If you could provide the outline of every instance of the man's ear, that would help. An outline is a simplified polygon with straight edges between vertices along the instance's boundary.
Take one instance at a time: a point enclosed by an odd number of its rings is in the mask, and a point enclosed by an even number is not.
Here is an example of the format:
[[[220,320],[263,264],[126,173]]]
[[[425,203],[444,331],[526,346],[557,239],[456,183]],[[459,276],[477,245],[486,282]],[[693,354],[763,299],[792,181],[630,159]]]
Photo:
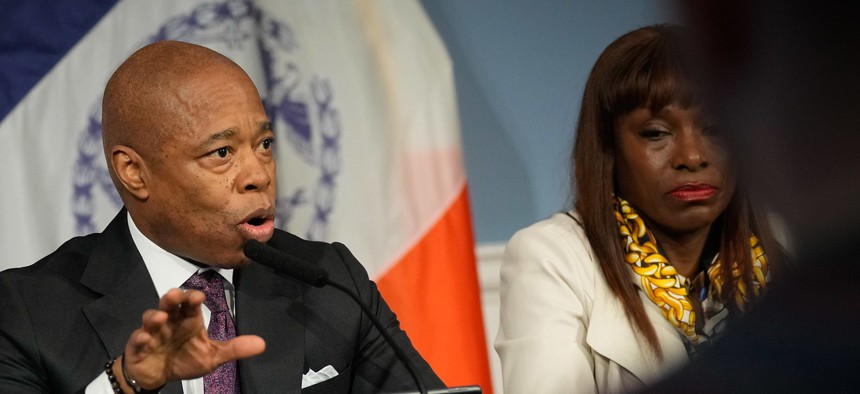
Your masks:
[[[146,166],[141,156],[133,149],[127,146],[121,145],[117,145],[111,148],[110,163],[117,177],[119,182],[126,191],[137,199],[142,201],[147,199],[149,195],[149,191],[146,184],[145,179]]]

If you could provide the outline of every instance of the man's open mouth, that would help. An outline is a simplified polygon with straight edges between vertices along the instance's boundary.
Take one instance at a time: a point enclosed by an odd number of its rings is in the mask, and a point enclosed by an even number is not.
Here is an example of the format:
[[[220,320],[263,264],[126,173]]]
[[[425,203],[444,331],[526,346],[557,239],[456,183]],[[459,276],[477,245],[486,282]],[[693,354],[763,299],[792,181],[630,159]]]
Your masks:
[[[273,209],[260,209],[248,215],[243,222],[238,225],[238,229],[243,233],[246,239],[255,239],[265,241],[271,237],[274,231],[274,214]]]
[[[259,226],[265,223],[266,220],[263,218],[251,218],[247,223],[253,226]]]

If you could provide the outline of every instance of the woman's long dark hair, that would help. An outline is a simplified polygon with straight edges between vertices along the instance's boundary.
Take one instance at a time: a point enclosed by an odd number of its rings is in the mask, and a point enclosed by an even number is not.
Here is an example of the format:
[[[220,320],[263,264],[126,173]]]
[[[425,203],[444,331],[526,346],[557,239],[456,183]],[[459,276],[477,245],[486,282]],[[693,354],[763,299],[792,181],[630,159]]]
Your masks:
[[[615,159],[615,127],[619,118],[640,107],[646,107],[655,113],[671,103],[689,107],[699,103],[691,84],[690,72],[683,61],[683,28],[670,25],[656,25],[641,28],[625,34],[609,45],[599,57],[591,72],[584,91],[571,160],[574,171],[572,180],[576,209],[581,217],[586,235],[597,258],[609,287],[622,303],[631,325],[643,335],[656,356],[662,359],[662,353],[654,328],[648,319],[636,287],[630,281],[630,266],[625,262],[620,243],[612,200],[616,182]],[[748,289],[752,289],[753,271],[749,240],[753,234],[759,237],[766,251],[773,242],[767,223],[753,207],[740,183],[717,225],[721,232],[719,249],[723,282],[722,300],[730,303],[739,285],[728,266],[733,261],[742,274],[740,279]]]

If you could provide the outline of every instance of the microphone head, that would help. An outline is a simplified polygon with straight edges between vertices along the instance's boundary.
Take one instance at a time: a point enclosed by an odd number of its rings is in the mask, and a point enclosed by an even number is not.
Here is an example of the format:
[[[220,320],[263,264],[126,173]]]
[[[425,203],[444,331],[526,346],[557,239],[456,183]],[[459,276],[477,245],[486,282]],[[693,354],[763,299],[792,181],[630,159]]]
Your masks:
[[[271,268],[277,272],[292,277],[316,287],[324,287],[328,282],[328,274],[325,270],[279,250],[253,239],[248,239],[243,246],[243,251],[246,257],[258,263]]]
[[[262,255],[267,247],[264,243],[254,239],[248,239],[245,243],[243,247],[243,251],[245,256],[254,261],[259,262],[258,260]]]

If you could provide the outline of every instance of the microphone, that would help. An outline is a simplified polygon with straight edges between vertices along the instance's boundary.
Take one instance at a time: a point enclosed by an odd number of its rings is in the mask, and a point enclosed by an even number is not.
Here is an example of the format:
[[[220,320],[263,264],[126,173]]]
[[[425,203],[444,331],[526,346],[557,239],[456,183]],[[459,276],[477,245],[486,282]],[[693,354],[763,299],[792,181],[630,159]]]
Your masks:
[[[321,287],[328,285],[338,289],[348,295],[358,304],[392,349],[397,357],[405,366],[418,387],[419,393],[424,394],[428,393],[424,382],[411,361],[384,328],[381,323],[366,304],[360,299],[356,293],[340,284],[329,280],[327,272],[323,269],[250,238],[245,244],[243,248],[246,257],[270,268],[281,274],[287,275],[316,287]]]
[[[246,257],[261,264],[271,268],[280,273],[288,275],[318,288],[325,286],[328,282],[328,273],[323,269],[305,262],[293,256],[253,239],[249,239],[244,245],[243,250]]]

